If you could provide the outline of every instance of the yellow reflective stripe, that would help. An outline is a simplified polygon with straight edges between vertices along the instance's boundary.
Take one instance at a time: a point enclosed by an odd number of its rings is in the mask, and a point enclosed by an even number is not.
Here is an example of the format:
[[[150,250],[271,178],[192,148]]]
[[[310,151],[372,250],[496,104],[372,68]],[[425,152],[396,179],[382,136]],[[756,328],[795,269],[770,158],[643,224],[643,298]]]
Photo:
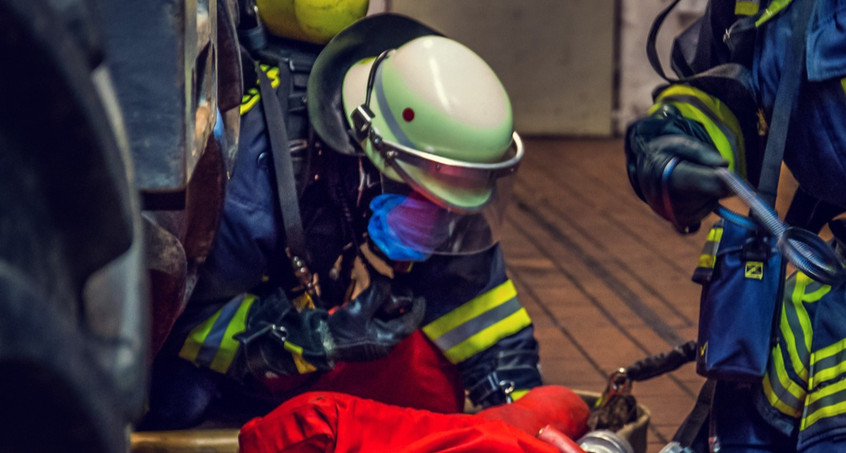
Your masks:
[[[771,355],[771,362],[766,373],[762,381],[762,388],[765,395],[771,406],[783,413],[791,417],[797,417],[800,415],[802,402],[805,397],[805,388],[801,385],[792,380],[785,370],[782,352],[777,344]],[[777,384],[778,383],[779,390],[774,389],[772,382],[774,372]]]
[[[759,9],[759,5],[757,0],[736,0],[734,15],[750,16],[758,13]]]
[[[677,107],[684,116],[694,120],[703,125],[720,153],[729,163],[729,168],[734,170],[742,176],[746,176],[745,159],[745,147],[742,130],[736,117],[726,104],[719,99],[691,86],[685,85],[672,85],[660,93],[656,100],[656,104],[650,110],[650,114],[659,108],[661,103],[669,103]],[[717,125],[710,115],[682,99],[672,99],[676,97],[689,97],[697,101],[720,121],[721,125]],[[737,149],[732,148],[730,138],[720,126],[725,126],[733,136]],[[681,109],[682,105],[687,107]]]
[[[465,303],[422,328],[423,332],[432,340],[436,339],[447,333],[455,328],[504,303],[517,296],[516,288],[511,280],[506,280],[505,282]]]
[[[702,268],[713,269],[716,262],[716,256],[723,233],[723,228],[718,224],[710,229],[707,236],[705,245],[698,259],[697,267]]]
[[[697,108],[689,104],[678,102],[669,102],[673,105],[676,106],[684,117],[694,120],[703,125],[718,151],[729,163],[729,168],[734,171],[739,163],[735,158],[733,150],[729,139],[718,125],[706,114]]]
[[[797,281],[802,281],[803,287],[804,285],[802,300],[806,302],[817,302],[831,290],[831,286],[829,285],[821,284],[813,280],[812,278],[801,272],[797,272]],[[818,289],[813,287],[818,286]]]
[[[514,401],[518,400],[527,394],[530,390],[531,389],[525,389],[523,390],[516,390],[511,393],[510,396]]]
[[[303,351],[302,347],[292,343],[288,341],[283,342],[283,348],[289,352],[295,355],[299,355],[302,356],[303,352]]]
[[[242,98],[240,108],[240,115],[244,115],[256,105],[260,98],[258,87],[250,87]],[[259,66],[266,74],[271,83],[272,88],[278,87],[280,82],[278,67],[272,67],[263,64]]]
[[[716,256],[714,255],[702,254],[699,258],[697,263],[697,267],[702,268],[714,268],[716,261]]]
[[[771,386],[769,374],[766,374],[764,379],[762,381],[762,385],[763,391],[771,406],[786,415],[792,418],[798,417],[801,413],[800,411],[784,403],[776,396]]]
[[[797,274],[794,290],[790,296],[789,305],[786,303],[780,319],[780,329],[787,346],[787,351],[795,373],[807,383],[809,375],[808,370],[796,347],[796,338],[789,322],[787,308],[793,308],[795,314],[800,324],[802,337],[801,340],[805,346],[805,351],[810,351],[813,332],[810,318],[802,302],[805,286],[807,280],[800,279]]]
[[[243,332],[246,328],[247,313],[256,299],[256,296],[251,294],[247,296],[241,304],[232,320],[227,326],[217,352],[209,367],[211,369],[220,373],[226,373],[233,361],[240,345],[238,341],[233,338],[236,334]]]
[[[309,294],[306,292],[295,298],[292,302],[293,306],[299,311],[301,311],[304,309],[311,309],[316,307],[313,300]]]
[[[816,388],[817,384],[823,382],[834,379],[846,374],[846,361],[841,361],[829,367],[818,369],[817,364],[829,358],[842,354],[846,347],[846,338],[837,342],[811,354],[811,367],[814,371],[809,383],[808,388],[812,389]]]
[[[292,355],[293,361],[297,369],[300,374],[306,374],[311,373],[317,371],[316,367],[307,361],[300,355]]]
[[[286,341],[283,345],[284,349],[290,352],[295,366],[300,374],[305,374],[313,372],[317,370],[315,366],[310,363],[303,358],[303,351],[302,347]]]
[[[247,314],[256,299],[255,295],[247,294],[233,299],[217,311],[210,317],[190,331],[178,355],[198,366],[208,367],[217,372],[226,373],[232,362],[240,345],[233,337],[245,329]]]
[[[779,12],[792,2],[792,0],[774,0],[769,3],[763,14],[757,19],[755,23],[756,27],[759,27],[773,17]]]
[[[800,429],[804,430],[823,418],[827,418],[846,413],[846,401],[842,401],[835,404],[824,406],[803,417]],[[846,390],[846,380],[842,380],[826,386],[816,392],[809,394],[805,404],[806,407],[810,406],[819,399],[829,396],[842,391]]]
[[[715,226],[710,229],[705,241],[712,242],[719,242],[721,241],[724,229],[720,226]]]
[[[841,85],[845,95],[846,93],[846,78],[842,78],[841,81]]]
[[[191,330],[179,353],[180,357],[194,363],[205,340],[221,314],[222,310],[221,308],[211,317]]]
[[[455,364],[459,363],[488,348],[503,338],[518,332],[531,324],[531,320],[525,308],[521,308],[517,311],[499,322],[498,322],[470,337],[453,347],[443,352],[449,361]]]
[[[258,102],[260,97],[259,93],[257,88],[253,87],[248,90],[246,94],[242,96],[241,104],[239,111],[242,116],[252,109]]]

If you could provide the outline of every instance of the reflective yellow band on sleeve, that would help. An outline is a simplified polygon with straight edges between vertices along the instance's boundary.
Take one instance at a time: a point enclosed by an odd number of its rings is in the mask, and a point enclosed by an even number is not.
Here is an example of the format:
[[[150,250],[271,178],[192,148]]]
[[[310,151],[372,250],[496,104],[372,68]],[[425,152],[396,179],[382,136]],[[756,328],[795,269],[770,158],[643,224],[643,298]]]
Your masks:
[[[772,0],[768,5],[762,15],[756,20],[755,25],[757,27],[759,27],[768,21],[792,2],[792,0]]]
[[[292,358],[297,370],[301,374],[305,374],[313,372],[317,370],[317,368],[303,358],[303,351],[302,347],[286,341],[283,346],[285,350],[291,353]]]
[[[508,281],[465,303],[422,328],[424,334],[438,346],[452,363],[459,363],[489,348],[503,338],[518,332],[531,324],[531,320],[517,299],[517,293],[512,281]]]
[[[301,311],[304,309],[310,309],[315,308],[314,302],[310,295],[306,291],[304,293],[297,297],[292,301],[292,305],[298,310],[296,311]]]
[[[470,337],[458,344],[444,351],[445,355],[450,362],[457,364],[489,348],[503,338],[516,333],[531,324],[531,320],[528,314],[524,308],[520,308],[517,312],[497,323]]]
[[[423,330],[430,339],[437,338],[467,322],[487,311],[516,297],[517,292],[511,280],[507,281],[467,302],[425,326]]]
[[[217,352],[209,367],[213,370],[222,373],[226,373],[231,365],[234,359],[240,345],[238,341],[233,338],[237,334],[243,332],[246,328],[247,314],[256,298],[254,295],[250,295],[238,308],[235,315],[229,323],[222,338]]]
[[[180,357],[193,363],[198,366],[207,367],[219,373],[226,373],[230,367],[240,345],[233,337],[245,330],[247,314],[256,299],[256,295],[246,294],[232,299],[208,319],[190,331],[179,353]]]
[[[650,114],[659,108],[662,103],[668,103],[678,108],[682,115],[701,124],[704,128],[723,158],[729,162],[729,168],[735,171],[742,176],[746,177],[745,156],[745,146],[742,130],[739,122],[734,114],[724,102],[696,88],[686,85],[672,85],[660,93],[656,99],[656,103],[650,110]]]
[[[758,0],[737,0],[735,4],[735,9],[734,14],[740,16],[749,16],[757,14],[760,8]]]

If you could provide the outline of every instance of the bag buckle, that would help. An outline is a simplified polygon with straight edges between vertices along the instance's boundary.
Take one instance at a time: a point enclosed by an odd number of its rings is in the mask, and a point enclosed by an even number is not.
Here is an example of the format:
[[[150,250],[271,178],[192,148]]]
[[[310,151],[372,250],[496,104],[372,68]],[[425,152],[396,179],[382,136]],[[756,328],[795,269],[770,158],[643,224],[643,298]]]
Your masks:
[[[746,239],[742,247],[741,254],[741,260],[744,262],[754,261],[759,262],[766,262],[769,258],[771,254],[771,248],[766,236],[759,233],[755,233],[750,237]]]

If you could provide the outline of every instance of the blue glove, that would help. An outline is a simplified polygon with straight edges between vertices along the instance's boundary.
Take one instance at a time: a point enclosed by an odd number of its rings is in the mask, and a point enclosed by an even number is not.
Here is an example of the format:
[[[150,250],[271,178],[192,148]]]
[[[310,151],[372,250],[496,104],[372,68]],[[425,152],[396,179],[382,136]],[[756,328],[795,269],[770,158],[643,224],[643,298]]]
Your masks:
[[[691,233],[697,231],[701,222],[716,206],[719,199],[729,195],[731,191],[713,171],[718,167],[727,167],[728,163],[716,149],[703,126],[692,120],[683,117],[676,107],[665,104],[655,113],[632,124],[627,131],[625,146],[628,176],[631,184],[637,195],[657,213],[670,222],[682,233]]]

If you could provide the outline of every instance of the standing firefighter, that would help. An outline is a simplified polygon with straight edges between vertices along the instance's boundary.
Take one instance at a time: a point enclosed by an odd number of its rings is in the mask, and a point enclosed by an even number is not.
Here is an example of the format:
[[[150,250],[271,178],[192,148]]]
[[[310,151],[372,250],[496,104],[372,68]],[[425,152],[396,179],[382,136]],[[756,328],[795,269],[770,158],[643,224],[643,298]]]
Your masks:
[[[531,322],[506,274],[498,236],[508,189],[523,155],[522,142],[513,129],[511,105],[504,88],[489,66],[468,48],[409,18],[387,14],[363,18],[334,37],[326,46],[276,37],[265,38],[249,29],[241,36],[255,48],[245,53],[245,80],[260,81],[244,97],[238,153],[227,189],[223,218],[212,252],[204,266],[193,297],[154,364],[147,428],[176,428],[198,423],[219,394],[242,402],[247,394],[272,406],[304,390],[336,390],[398,405],[447,412],[462,411],[466,390],[474,403],[487,407],[518,398],[541,383],[536,342]],[[369,284],[355,296],[351,275],[354,268],[368,268]]]
[[[846,208],[846,4],[836,0],[744,1],[712,0],[702,18],[674,42],[673,67],[681,80],[659,89],[649,115],[629,126],[626,142],[627,169],[634,190],[656,212],[684,232],[696,231],[701,221],[730,190],[714,169],[730,167],[760,189],[777,182],[781,158],[776,156],[774,165],[762,165],[774,151],[783,146],[783,160],[800,185],[786,217],[787,223],[817,231]],[[846,291],[842,283],[824,284],[799,271],[784,282],[782,303],[767,316],[743,321],[773,325],[774,340],[764,350],[762,376],[751,380],[717,379],[709,423],[704,423],[693,449],[707,451],[706,441],[722,452],[749,451],[831,452],[846,449],[846,383],[843,364],[846,357]],[[836,237],[836,252],[843,263],[843,221],[835,220],[829,224]],[[726,273],[709,258],[723,254],[719,252],[703,256],[698,271]],[[722,227],[713,229],[708,244],[720,247]],[[762,304],[766,300],[735,300],[736,304]],[[710,354],[711,345],[700,341],[702,355]]]

